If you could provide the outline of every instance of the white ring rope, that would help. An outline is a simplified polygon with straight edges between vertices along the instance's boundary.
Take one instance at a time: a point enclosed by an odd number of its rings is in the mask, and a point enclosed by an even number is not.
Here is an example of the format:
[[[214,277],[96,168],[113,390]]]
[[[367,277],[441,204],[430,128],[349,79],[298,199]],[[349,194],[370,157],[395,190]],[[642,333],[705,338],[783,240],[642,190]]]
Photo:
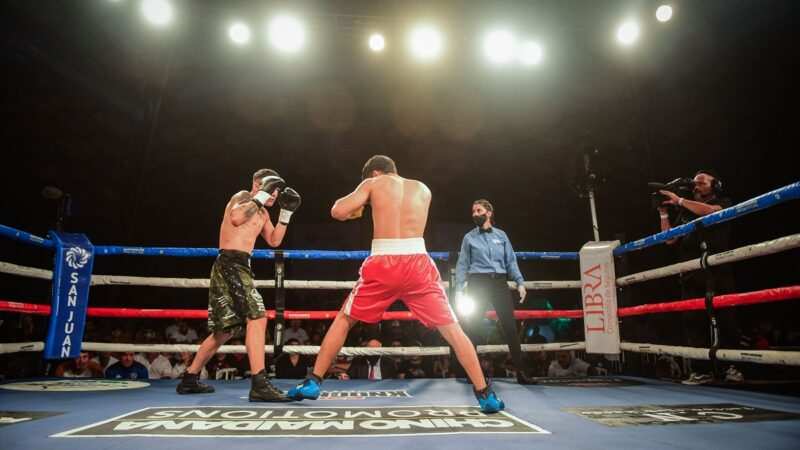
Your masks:
[[[719,360],[795,366],[800,366],[800,351],[718,349],[717,356]],[[379,348],[361,347],[343,347],[339,354],[347,356],[445,356],[450,354],[450,347],[383,347]],[[158,344],[154,345],[84,342],[82,346],[82,350],[104,352],[160,352],[169,353],[188,352],[195,353],[200,346],[192,344]],[[621,347],[623,351],[661,355],[668,355],[701,360],[709,360],[709,348],[684,347],[642,343],[621,342]],[[571,342],[569,343],[522,344],[522,351],[529,352],[542,351],[585,350],[585,342]],[[0,354],[22,352],[35,352],[42,351],[44,346],[42,342],[0,343]],[[316,355],[319,351],[319,346],[284,346],[282,350],[286,353],[296,353],[306,355]],[[508,352],[508,345],[479,345],[476,353],[483,354]],[[218,353],[246,353],[245,345],[224,345],[219,348]],[[265,353],[274,354],[274,346],[268,344],[265,348]]]
[[[716,266],[728,263],[745,260],[776,253],[800,247],[800,234],[795,234],[776,239],[742,247],[709,256],[708,260],[709,266]],[[686,261],[617,278],[617,286],[624,286],[649,280],[662,278],[690,271],[701,269],[700,257],[692,260]]]
[[[140,277],[136,276],[101,275],[94,274],[91,280],[91,285],[95,286],[102,285],[116,285],[185,288],[209,288],[209,279],[191,278]],[[346,289],[352,289],[355,285],[355,281],[301,280],[284,280],[284,287],[288,289],[327,289],[331,290]],[[0,273],[4,273],[26,277],[52,280],[52,271],[36,268],[18,265],[6,262],[0,262]],[[526,288],[534,290],[567,289],[581,288],[581,281],[533,281],[524,283]],[[254,285],[258,288],[275,288],[275,280],[256,280]],[[516,283],[508,282],[509,289],[516,289]],[[444,288],[449,288],[449,282],[443,282]]]
[[[192,344],[131,344],[115,343],[83,342],[81,350],[103,352],[162,352],[167,353],[190,352],[195,353],[200,345]],[[347,356],[427,356],[450,355],[450,348],[445,346],[437,347],[382,347],[378,348],[364,347],[343,347],[339,354]],[[527,352],[538,351],[581,350],[585,349],[585,342],[572,342],[570,343],[531,344],[522,344],[522,350]],[[0,344],[0,354],[20,352],[37,352],[43,350],[43,342],[24,342],[16,343]],[[307,355],[315,355],[319,353],[320,347],[303,345],[299,346],[288,346],[283,346],[283,352]],[[476,352],[480,354],[495,353],[508,353],[508,345],[479,345]],[[218,353],[246,353],[246,347],[242,345],[224,345],[219,348]],[[265,353],[274,355],[274,345],[265,345]]]
[[[716,353],[717,359],[727,361],[800,366],[800,351],[756,350],[746,349],[742,350],[734,349],[719,349]],[[621,342],[621,350],[626,351],[661,355],[662,354],[700,360],[709,360],[709,348],[704,348],[673,346],[654,344]]]

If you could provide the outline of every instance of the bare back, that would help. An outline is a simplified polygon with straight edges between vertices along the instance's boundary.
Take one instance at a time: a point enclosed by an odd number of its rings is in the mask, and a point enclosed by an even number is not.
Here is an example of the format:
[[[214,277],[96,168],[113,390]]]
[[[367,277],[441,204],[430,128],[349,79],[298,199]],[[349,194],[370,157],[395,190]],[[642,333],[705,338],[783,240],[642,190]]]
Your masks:
[[[425,184],[416,180],[406,179],[396,175],[382,175],[375,178],[370,191],[369,201],[371,205],[375,239],[397,239],[422,237],[425,230],[431,198],[431,192]]]
[[[267,219],[267,214],[263,209],[259,209],[257,213],[251,217],[243,224],[239,226],[235,226],[231,220],[232,208],[238,203],[251,199],[251,194],[246,191],[241,191],[232,197],[226,207],[222,222],[220,227],[219,246],[220,249],[235,250],[251,253],[255,246],[255,242],[261,231]]]

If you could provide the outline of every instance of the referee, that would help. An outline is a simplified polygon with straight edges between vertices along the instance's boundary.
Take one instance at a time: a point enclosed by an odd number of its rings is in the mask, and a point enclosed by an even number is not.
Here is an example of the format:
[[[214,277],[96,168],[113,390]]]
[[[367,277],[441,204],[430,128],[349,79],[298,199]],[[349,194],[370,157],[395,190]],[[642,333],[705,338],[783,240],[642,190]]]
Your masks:
[[[472,219],[476,226],[464,236],[456,268],[456,285],[459,292],[467,291],[474,301],[476,317],[470,322],[465,323],[464,327],[472,337],[476,337],[478,329],[489,300],[494,306],[509,348],[517,374],[517,379],[520,384],[533,384],[536,383],[525,374],[519,338],[514,313],[514,301],[508,290],[507,279],[516,281],[520,304],[524,301],[527,293],[524,284],[524,279],[519,269],[514,251],[508,237],[505,232],[494,226],[494,211],[490,201],[483,199],[479,199],[472,203]]]

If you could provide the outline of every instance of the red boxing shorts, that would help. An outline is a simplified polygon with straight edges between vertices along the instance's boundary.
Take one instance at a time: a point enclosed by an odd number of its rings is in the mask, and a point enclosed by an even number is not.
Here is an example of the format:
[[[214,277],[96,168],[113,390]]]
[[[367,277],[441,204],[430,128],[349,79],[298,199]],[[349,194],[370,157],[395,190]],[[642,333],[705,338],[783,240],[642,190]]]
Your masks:
[[[392,303],[399,299],[413,312],[421,323],[428,328],[451,324],[457,321],[441,283],[441,279],[438,269],[426,251],[423,237],[408,239],[373,239],[371,254],[363,263],[359,271],[360,277],[352,291],[347,298],[342,309],[344,314],[354,319],[368,323],[376,323],[382,320],[382,315]]]

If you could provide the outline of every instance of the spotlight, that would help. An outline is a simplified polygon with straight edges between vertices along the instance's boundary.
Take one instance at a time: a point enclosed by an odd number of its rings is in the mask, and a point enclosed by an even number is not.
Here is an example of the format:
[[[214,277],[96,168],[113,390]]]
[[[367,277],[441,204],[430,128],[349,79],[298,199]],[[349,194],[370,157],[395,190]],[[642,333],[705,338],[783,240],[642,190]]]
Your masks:
[[[509,31],[503,30],[489,32],[484,41],[484,51],[489,61],[495,64],[504,64],[510,62],[514,56],[515,44],[513,36]]]
[[[251,32],[249,27],[245,24],[240,22],[236,22],[229,27],[228,32],[229,38],[237,45],[241,46],[245,45],[249,43],[251,38]]]
[[[528,66],[538,65],[543,58],[543,49],[537,42],[527,42],[519,47],[518,59],[523,65]]]
[[[303,46],[305,42],[305,31],[303,26],[298,20],[293,17],[287,16],[279,16],[272,20],[269,25],[269,40],[278,50],[289,53],[293,53],[299,51]]]
[[[456,296],[456,308],[461,316],[470,316],[474,312],[475,308],[475,303],[473,299],[469,296],[465,294],[459,293]]]
[[[372,51],[376,52],[380,52],[384,50],[385,46],[385,39],[381,34],[375,33],[370,36],[368,42],[369,47]]]
[[[443,47],[443,42],[441,34],[437,30],[430,26],[422,25],[412,30],[410,37],[410,47],[412,54],[421,60],[428,61],[432,60],[439,56]]]
[[[633,44],[638,38],[640,33],[639,25],[633,21],[627,21],[620,26],[617,31],[617,39],[622,45],[629,46]]]
[[[172,21],[174,12],[171,4],[165,0],[143,0],[141,4],[141,12],[150,23],[157,26],[164,26],[168,24]]]
[[[667,5],[662,5],[657,8],[656,13],[656,17],[659,22],[666,22],[670,20],[673,14],[673,10],[671,6]]]

